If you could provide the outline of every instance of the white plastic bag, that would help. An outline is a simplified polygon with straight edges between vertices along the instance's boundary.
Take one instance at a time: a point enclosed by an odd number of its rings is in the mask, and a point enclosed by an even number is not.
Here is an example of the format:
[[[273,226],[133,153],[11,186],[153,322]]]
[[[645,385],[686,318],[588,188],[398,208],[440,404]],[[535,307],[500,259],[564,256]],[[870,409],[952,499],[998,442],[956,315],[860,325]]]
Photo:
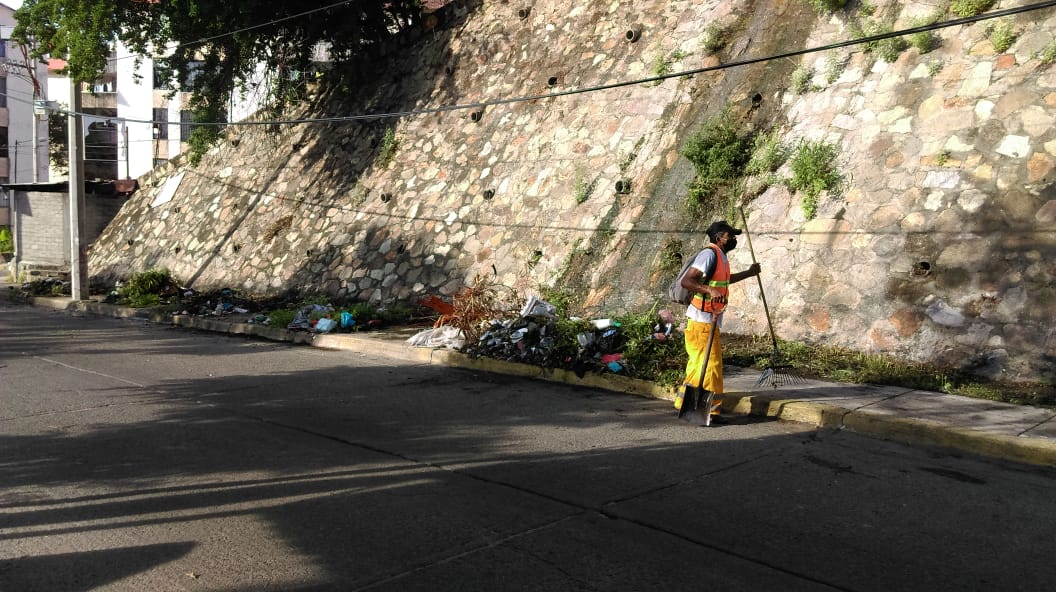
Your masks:
[[[460,349],[465,343],[465,339],[460,330],[456,327],[447,325],[421,331],[408,339],[407,342],[412,345],[418,347],[427,347],[431,348],[446,347],[452,349]]]

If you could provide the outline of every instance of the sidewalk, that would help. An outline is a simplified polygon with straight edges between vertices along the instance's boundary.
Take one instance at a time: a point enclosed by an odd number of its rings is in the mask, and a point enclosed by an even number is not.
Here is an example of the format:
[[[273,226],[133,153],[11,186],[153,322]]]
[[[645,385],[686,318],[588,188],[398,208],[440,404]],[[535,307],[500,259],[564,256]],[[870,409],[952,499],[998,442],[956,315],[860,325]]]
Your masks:
[[[943,447],[975,455],[1056,468],[1056,411],[896,387],[832,383],[810,380],[776,389],[756,385],[760,372],[750,369],[726,368],[724,410],[729,413],[773,418],[805,423],[828,429],[846,429],[860,434],[912,444]],[[672,401],[674,391],[649,382],[608,374],[587,374],[582,380],[572,372],[484,358],[473,358],[452,350],[416,348],[405,343],[411,332],[399,331],[346,334],[315,334],[201,317],[165,315],[92,301],[75,302],[68,298],[31,297],[30,303],[37,306],[108,317],[137,318],[194,329],[257,337],[335,350],[370,351],[411,362],[444,365],[591,387]],[[0,298],[7,298],[7,285],[0,285]]]

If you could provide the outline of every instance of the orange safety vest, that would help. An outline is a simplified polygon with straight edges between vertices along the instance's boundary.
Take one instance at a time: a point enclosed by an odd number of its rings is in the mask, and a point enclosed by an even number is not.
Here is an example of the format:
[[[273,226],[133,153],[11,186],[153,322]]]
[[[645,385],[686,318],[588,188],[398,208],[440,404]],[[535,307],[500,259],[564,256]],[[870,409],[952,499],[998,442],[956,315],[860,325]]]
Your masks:
[[[705,312],[713,314],[720,314],[726,308],[731,275],[728,261],[721,251],[719,247],[709,243],[708,248],[714,249],[716,253],[716,264],[715,269],[707,283],[708,286],[717,289],[721,292],[721,297],[715,298],[701,294],[696,294],[692,300],[691,305]]]

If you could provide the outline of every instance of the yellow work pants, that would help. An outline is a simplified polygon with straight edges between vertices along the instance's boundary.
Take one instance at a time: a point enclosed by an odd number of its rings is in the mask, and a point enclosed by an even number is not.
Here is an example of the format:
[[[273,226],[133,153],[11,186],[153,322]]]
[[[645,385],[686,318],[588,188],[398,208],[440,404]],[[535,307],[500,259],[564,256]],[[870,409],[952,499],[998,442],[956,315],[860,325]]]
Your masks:
[[[715,325],[715,333],[710,352],[710,359],[705,366],[705,355],[712,326],[710,323],[700,322],[688,319],[685,334],[685,343],[688,359],[684,384],[694,388],[701,384],[703,389],[715,393],[713,404],[713,410],[721,406],[721,395],[723,391],[722,349],[719,328]],[[701,373],[706,366],[702,386],[700,381]]]

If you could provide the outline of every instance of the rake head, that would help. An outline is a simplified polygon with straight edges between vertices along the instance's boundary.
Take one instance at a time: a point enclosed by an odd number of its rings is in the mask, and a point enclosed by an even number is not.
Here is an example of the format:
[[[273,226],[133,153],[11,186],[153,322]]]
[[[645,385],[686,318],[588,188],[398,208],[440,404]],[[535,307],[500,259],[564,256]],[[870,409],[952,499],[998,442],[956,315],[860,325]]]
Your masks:
[[[803,384],[806,382],[803,378],[781,370],[788,370],[791,366],[775,366],[771,365],[764,369],[757,382],[756,386],[768,385],[775,389],[780,387]]]

